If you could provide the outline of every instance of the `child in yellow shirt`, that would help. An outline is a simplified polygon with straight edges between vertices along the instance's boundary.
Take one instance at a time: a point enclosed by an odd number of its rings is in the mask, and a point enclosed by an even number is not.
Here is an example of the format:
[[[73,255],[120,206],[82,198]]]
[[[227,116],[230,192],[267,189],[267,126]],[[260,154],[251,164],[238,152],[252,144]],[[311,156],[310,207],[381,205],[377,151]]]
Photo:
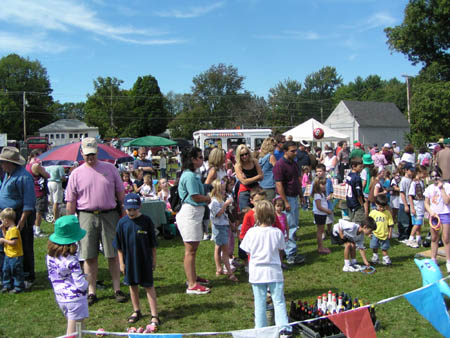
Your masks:
[[[12,208],[5,208],[0,214],[0,219],[2,223],[0,227],[3,234],[3,238],[0,238],[0,244],[4,245],[5,258],[2,271],[3,285],[1,292],[19,293],[24,290],[23,254],[22,240],[21,237],[20,232],[15,223],[16,215]]]
[[[392,216],[390,212],[387,208],[388,203],[386,195],[377,195],[375,203],[377,208],[373,210],[368,215],[374,219],[377,225],[377,229],[373,233],[370,243],[370,248],[373,249],[373,255],[371,260],[373,264],[379,263],[378,250],[380,247],[383,255],[382,264],[385,265],[392,265],[391,261],[388,255],[388,250],[390,247],[390,241],[389,241],[392,236],[392,231],[394,224]]]

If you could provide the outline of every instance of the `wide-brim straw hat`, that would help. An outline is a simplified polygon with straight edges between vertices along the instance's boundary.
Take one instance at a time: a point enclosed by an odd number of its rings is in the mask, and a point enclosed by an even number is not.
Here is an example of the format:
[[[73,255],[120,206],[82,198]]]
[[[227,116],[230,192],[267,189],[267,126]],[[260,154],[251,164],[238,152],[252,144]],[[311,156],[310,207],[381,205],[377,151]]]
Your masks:
[[[7,146],[2,149],[0,156],[0,161],[4,161],[13,163],[19,165],[23,166],[26,162],[26,161],[20,154],[18,149],[14,147]]]

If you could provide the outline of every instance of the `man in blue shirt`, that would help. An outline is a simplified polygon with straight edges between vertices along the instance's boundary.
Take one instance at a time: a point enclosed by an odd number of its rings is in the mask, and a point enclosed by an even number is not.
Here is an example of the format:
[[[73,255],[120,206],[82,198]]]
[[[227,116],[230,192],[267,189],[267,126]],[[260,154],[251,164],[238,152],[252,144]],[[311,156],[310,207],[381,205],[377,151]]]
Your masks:
[[[152,161],[147,159],[146,158],[147,153],[144,147],[140,147],[138,151],[138,159],[136,159],[133,163],[133,169],[136,170],[142,170],[144,174],[148,174],[153,175],[156,173],[153,167]]]
[[[25,288],[30,288],[35,278],[34,261],[34,240],[33,227],[35,220],[35,205],[36,201],[34,189],[34,184],[32,176],[27,172],[23,166],[27,162],[20,154],[18,149],[14,147],[4,147],[0,155],[0,164],[2,169],[5,174],[0,187],[0,210],[10,207],[16,212],[16,224],[21,233],[24,257],[24,264]]]

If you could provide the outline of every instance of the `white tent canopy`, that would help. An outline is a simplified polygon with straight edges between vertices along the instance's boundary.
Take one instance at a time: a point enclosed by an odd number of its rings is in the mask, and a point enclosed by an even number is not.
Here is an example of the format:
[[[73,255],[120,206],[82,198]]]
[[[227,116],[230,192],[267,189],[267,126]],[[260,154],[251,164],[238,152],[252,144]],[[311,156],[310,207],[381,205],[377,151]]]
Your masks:
[[[303,123],[283,133],[284,136],[292,135],[294,141],[299,142],[303,140],[310,142],[314,141],[317,142],[324,142],[335,141],[348,140],[348,136],[326,126],[312,118]],[[324,131],[324,137],[320,140],[313,138],[313,130],[316,128],[322,128]]]

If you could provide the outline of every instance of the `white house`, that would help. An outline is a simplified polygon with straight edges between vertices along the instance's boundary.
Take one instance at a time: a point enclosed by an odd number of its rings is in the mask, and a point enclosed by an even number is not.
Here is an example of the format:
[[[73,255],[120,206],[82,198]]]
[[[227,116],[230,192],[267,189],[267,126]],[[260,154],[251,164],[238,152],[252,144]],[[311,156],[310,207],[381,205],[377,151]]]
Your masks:
[[[394,103],[388,102],[370,102],[352,101],[342,100],[336,107],[324,123],[327,126],[349,136],[351,145],[355,139],[366,145],[370,145],[377,144],[381,146],[386,143],[390,144],[395,140],[402,149],[407,142],[405,135],[410,132],[410,126],[405,116],[397,107]]]
[[[57,121],[50,124],[39,129],[40,136],[48,136],[50,142],[52,146],[58,146],[80,141],[84,137],[99,137],[99,132],[97,127],[89,127],[86,123],[79,120],[73,119],[61,119]]]

